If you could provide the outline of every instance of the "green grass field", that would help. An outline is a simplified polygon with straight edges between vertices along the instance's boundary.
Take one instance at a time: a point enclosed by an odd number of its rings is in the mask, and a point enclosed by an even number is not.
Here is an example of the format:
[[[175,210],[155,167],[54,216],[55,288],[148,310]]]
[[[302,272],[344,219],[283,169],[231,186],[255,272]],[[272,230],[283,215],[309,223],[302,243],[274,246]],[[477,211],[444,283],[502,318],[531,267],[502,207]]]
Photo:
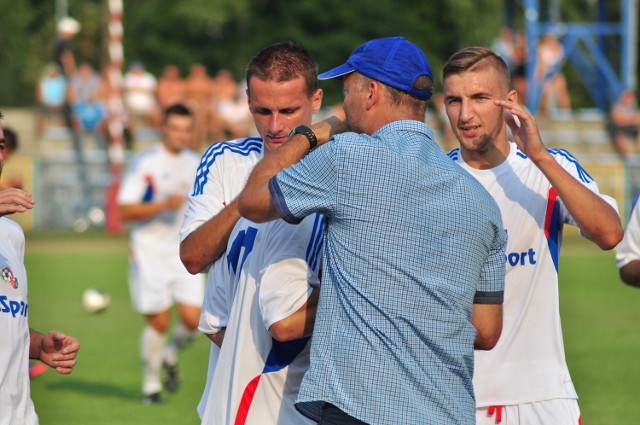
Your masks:
[[[198,420],[195,408],[204,385],[209,345],[203,336],[183,353],[180,364],[183,374],[182,388],[177,394],[168,396],[168,403],[162,406],[143,406],[140,400],[141,367],[138,357],[138,338],[144,322],[131,309],[127,284],[127,248],[125,238],[106,238],[99,235],[64,235],[29,235],[26,258],[30,290],[30,322],[32,327],[39,330],[60,329],[79,338],[82,346],[78,365],[72,375],[62,377],[51,370],[32,381],[32,395],[42,425],[129,424],[197,424]],[[613,252],[603,252],[570,234],[565,242],[560,263],[560,283],[561,307],[568,364],[579,395],[584,425],[634,425],[640,423],[640,405],[637,400],[640,389],[640,331],[637,326],[640,318],[640,289],[630,288],[619,282]],[[80,303],[81,293],[87,287],[100,287],[111,295],[112,303],[107,311],[94,315],[83,313]]]

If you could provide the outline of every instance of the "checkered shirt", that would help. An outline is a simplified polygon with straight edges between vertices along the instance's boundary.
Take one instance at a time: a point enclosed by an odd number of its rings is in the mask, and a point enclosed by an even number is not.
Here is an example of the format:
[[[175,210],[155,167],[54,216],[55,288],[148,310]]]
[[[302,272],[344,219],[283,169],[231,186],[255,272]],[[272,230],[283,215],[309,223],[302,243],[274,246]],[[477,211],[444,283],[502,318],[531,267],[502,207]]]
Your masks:
[[[471,323],[472,303],[501,303],[504,289],[504,253],[506,238],[498,208],[483,187],[449,158],[434,142],[431,128],[419,121],[397,121],[384,126],[371,136],[352,133],[341,134],[271,180],[269,186],[275,206],[285,220],[295,222],[315,211],[327,216],[323,279],[311,350],[311,366],[302,383],[297,408],[317,421],[324,401],[331,403],[351,415],[369,424],[471,424],[475,422],[475,405],[472,384],[475,330]]]

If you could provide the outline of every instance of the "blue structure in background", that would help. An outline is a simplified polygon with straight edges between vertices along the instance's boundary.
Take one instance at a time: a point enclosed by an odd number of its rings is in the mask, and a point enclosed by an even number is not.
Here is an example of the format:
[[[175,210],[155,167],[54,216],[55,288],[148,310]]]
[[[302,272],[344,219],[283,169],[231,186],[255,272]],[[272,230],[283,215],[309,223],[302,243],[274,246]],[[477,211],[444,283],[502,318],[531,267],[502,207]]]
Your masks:
[[[605,111],[618,97],[623,88],[636,88],[637,56],[638,52],[637,39],[638,13],[637,0],[621,0],[620,18],[619,22],[607,22],[605,0],[597,0],[597,19],[595,23],[565,23],[559,21],[558,0],[548,0],[548,20],[541,21],[540,0],[505,0],[506,25],[513,28],[514,4],[516,3],[524,9],[525,29],[527,41],[528,58],[526,66],[527,92],[527,106],[533,113],[537,113],[543,84],[536,84],[535,72],[537,57],[537,45],[540,37],[551,31],[557,34],[565,49],[565,58],[546,74],[545,80],[558,73],[566,61],[571,62],[577,69],[584,85],[599,109]],[[609,54],[607,46],[611,46],[613,42],[620,50],[613,55]],[[620,64],[612,63],[616,54]]]

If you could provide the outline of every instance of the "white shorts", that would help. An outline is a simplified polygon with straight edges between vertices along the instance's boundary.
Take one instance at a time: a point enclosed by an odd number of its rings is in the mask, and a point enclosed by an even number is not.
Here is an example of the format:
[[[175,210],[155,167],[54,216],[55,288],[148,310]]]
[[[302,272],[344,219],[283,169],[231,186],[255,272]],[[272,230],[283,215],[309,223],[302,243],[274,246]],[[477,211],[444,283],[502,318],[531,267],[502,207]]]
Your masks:
[[[482,407],[476,409],[476,425],[534,425],[548,424],[559,425],[581,425],[581,420],[579,407],[576,399],[554,399],[544,401],[515,405]]]
[[[130,257],[129,283],[134,309],[141,314],[154,314],[167,310],[177,303],[192,306],[201,307],[204,295],[204,275],[199,274],[195,275],[188,273],[181,262],[177,253],[158,255],[158,251],[153,253],[133,251]]]

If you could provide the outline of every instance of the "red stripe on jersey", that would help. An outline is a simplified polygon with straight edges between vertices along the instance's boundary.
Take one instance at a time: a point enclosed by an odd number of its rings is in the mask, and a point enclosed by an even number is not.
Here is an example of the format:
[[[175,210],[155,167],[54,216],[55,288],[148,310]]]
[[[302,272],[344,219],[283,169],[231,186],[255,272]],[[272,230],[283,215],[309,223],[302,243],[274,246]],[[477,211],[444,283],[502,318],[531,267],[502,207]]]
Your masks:
[[[252,402],[259,382],[262,376],[262,374],[252,379],[248,384],[245,389],[243,393],[239,404],[237,413],[234,425],[244,425],[246,421],[249,411]]]
[[[546,210],[544,228],[545,236],[548,240],[551,225],[553,218],[553,214],[556,203],[557,197],[558,197],[557,193],[554,188],[550,188],[549,193],[549,197],[547,202],[547,206]]]

